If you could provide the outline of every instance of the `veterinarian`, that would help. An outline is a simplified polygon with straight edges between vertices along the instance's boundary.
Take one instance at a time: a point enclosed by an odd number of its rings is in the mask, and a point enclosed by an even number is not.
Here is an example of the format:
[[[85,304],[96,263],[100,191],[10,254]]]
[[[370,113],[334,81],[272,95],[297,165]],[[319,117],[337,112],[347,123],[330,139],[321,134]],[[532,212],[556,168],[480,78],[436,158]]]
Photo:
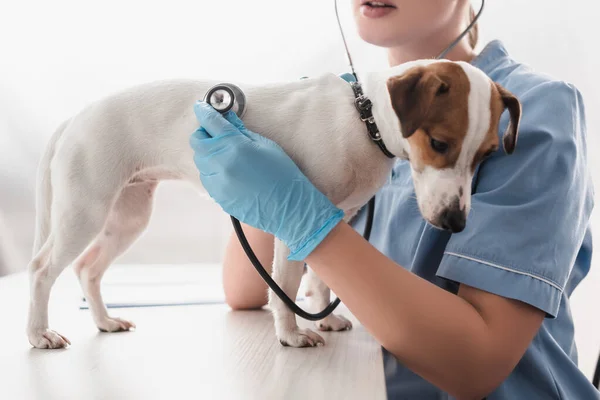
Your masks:
[[[342,221],[340,211],[308,181],[291,159],[274,143],[246,130],[232,112],[223,116],[201,101],[194,107],[202,128],[193,134],[196,166],[202,171],[210,161],[213,173],[200,176],[204,186],[225,211],[241,220],[251,245],[265,266],[272,262],[274,233],[307,262],[384,348],[388,398],[425,399],[455,398],[464,399],[595,399],[600,396],[578,367],[569,296],[589,271],[592,249],[589,220],[593,205],[592,183],[587,165],[584,108],[580,93],[570,84],[543,76],[512,59],[500,41],[490,42],[479,55],[473,51],[478,37],[475,28],[445,58],[470,62],[518,97],[524,110],[515,154],[507,155],[500,149],[477,168],[473,189],[472,208],[465,230],[455,235],[435,229],[422,219],[415,202],[409,162],[397,161],[388,183],[378,192],[371,242],[361,237],[367,207],[359,213],[352,226]],[[468,0],[426,2],[403,0],[384,0],[385,6],[353,0],[357,30],[364,41],[388,49],[389,65],[436,56],[462,31],[473,15]],[[266,304],[266,286],[248,260],[235,235],[231,236],[224,264],[224,287],[228,304],[235,309],[257,308]],[[304,206],[302,210],[285,207],[291,197]],[[508,112],[501,119],[499,132],[504,132],[508,122]]]

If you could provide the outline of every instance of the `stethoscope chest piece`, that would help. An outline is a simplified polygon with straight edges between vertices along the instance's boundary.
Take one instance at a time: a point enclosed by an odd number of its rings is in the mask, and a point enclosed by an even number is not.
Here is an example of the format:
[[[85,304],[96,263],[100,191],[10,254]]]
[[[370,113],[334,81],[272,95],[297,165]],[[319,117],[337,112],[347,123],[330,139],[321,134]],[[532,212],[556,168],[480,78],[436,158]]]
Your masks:
[[[246,109],[246,98],[242,90],[238,86],[228,83],[221,83],[210,88],[207,92],[204,98],[204,101],[211,105],[216,110],[221,113],[225,113],[228,111],[232,111],[240,118],[242,118]]]

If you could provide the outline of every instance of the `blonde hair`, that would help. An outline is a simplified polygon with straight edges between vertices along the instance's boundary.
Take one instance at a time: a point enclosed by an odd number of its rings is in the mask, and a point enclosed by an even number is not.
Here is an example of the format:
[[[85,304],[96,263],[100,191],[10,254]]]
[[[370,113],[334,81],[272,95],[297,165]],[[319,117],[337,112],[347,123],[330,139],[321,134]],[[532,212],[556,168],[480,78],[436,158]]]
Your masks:
[[[468,33],[467,37],[468,37],[469,44],[473,50],[476,46],[478,42],[479,31],[478,26],[478,22],[473,25],[473,26]],[[472,4],[471,3],[469,10],[469,14],[468,23],[470,24],[473,20],[475,17],[475,11]]]

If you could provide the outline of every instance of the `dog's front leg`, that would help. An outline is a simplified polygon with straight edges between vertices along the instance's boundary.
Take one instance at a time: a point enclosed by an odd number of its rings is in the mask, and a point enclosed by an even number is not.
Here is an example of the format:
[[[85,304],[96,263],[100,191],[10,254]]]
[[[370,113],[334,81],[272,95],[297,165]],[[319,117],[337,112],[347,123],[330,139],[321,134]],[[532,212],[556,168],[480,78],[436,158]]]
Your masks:
[[[330,303],[331,292],[329,288],[309,267],[305,281],[305,295],[309,306],[310,312],[315,313],[323,311]],[[332,313],[323,319],[315,322],[316,327],[323,331],[340,331],[352,329],[352,322],[340,315],[336,315]]]
[[[269,305],[272,311],[274,319],[276,335],[281,344],[285,346],[300,347],[304,347],[315,346],[319,344],[324,344],[323,338],[314,332],[308,329],[300,329],[297,324],[295,315],[272,290],[269,290]],[[290,250],[279,240],[275,240],[275,253],[273,267],[273,279],[292,300],[296,299],[298,291],[302,278],[304,266],[303,262],[287,260]]]

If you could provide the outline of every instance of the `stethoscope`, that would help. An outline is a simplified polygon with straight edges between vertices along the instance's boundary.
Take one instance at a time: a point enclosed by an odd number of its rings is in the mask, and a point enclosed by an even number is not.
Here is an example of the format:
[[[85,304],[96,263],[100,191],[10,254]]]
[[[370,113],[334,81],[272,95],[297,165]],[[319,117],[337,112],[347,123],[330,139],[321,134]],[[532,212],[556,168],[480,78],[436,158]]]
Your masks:
[[[249,260],[274,293],[297,315],[307,320],[318,321],[330,315],[341,302],[338,297],[319,313],[308,313],[301,308],[281,289],[264,268],[256,256],[246,238],[239,220],[231,216],[232,223],[237,236]],[[209,89],[203,99],[220,113],[232,111],[241,119],[247,108],[246,96],[238,86],[230,83],[219,83]],[[481,15],[486,0],[482,0],[480,9],[466,29],[442,52],[435,59],[442,59],[466,35],[475,24]],[[336,18],[345,49],[351,71],[357,83],[359,83],[345,38],[338,13],[337,0],[334,0]],[[371,233],[375,204],[375,195],[368,201],[368,212],[363,237],[368,241]]]
[[[229,83],[220,83],[210,88],[206,94],[203,100],[212,106],[216,110],[222,114],[232,110],[241,120],[246,110],[246,97],[242,90],[236,85]]]

